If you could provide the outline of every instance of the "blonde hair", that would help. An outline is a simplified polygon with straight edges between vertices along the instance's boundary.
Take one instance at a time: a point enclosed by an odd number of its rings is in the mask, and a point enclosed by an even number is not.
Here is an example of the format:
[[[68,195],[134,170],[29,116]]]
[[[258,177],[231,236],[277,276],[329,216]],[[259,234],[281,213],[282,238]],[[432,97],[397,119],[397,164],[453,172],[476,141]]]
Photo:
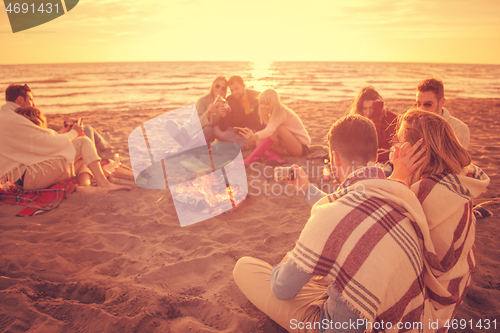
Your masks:
[[[36,125],[43,128],[47,128],[47,120],[45,116],[43,114],[38,108],[29,106],[30,107],[21,107],[16,109],[15,112],[23,116],[34,123]]]
[[[406,181],[408,186],[420,180],[435,174],[459,174],[464,167],[468,166],[471,162],[471,158],[468,152],[462,147],[448,122],[443,118],[433,113],[416,109],[411,109],[399,118],[398,125],[398,136],[401,136],[413,146],[419,139],[423,138],[422,146],[427,146],[427,151],[421,156],[427,156],[427,158],[419,168]]]
[[[226,92],[227,90],[227,80],[225,76],[218,76],[213,82],[210,89],[208,94],[207,94],[209,97],[209,102],[211,103],[215,101],[215,99],[217,96],[214,91],[215,87],[215,86],[219,80],[223,80],[226,84]],[[224,97],[226,96],[221,96]]]
[[[259,116],[261,123],[266,124],[270,122],[275,122],[281,123],[293,116],[294,112],[290,109],[284,105],[282,103],[277,93],[274,89],[267,89],[259,95]],[[265,115],[260,105],[263,103],[270,105],[270,113]]]

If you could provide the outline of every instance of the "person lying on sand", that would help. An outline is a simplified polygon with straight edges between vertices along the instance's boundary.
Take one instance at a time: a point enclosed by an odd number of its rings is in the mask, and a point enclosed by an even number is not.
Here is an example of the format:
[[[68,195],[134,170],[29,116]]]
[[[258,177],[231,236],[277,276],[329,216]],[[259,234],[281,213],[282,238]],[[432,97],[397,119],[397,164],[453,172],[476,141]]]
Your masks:
[[[424,268],[421,242],[412,224],[425,228],[427,224],[421,207],[415,195],[402,183],[385,179],[383,170],[375,166],[377,155],[377,131],[372,121],[360,115],[347,115],[333,124],[328,135],[332,169],[338,171],[338,178],[342,183],[338,192],[322,198],[315,205],[294,249],[286,255],[280,264],[273,266],[257,258],[245,257],[238,260],[233,271],[234,280],[245,296],[257,307],[290,332],[337,332],[335,323],[348,323],[348,332],[362,332],[389,322],[410,326],[415,322],[427,323],[429,312],[425,310],[427,297],[422,279]],[[419,332],[417,327],[406,332]]]
[[[85,192],[105,192],[117,190],[131,190],[129,186],[116,185],[109,182],[104,175],[100,163],[100,158],[97,154],[95,147],[88,137],[84,136],[83,127],[77,124],[73,125],[72,130],[63,134],[59,134],[52,130],[38,126],[33,122],[15,112],[21,104],[33,109],[33,97],[29,88],[18,89],[19,86],[11,85],[6,90],[7,103],[1,108],[0,115],[0,178],[13,183],[17,182],[26,190],[34,190],[41,189],[70,177],[72,165],[81,157],[88,169],[94,176],[98,185],[98,189],[83,185],[79,190]],[[42,113],[36,109],[29,111],[38,116],[43,124]],[[90,185],[90,176],[84,176],[84,185]],[[13,90],[18,92],[17,97]]]

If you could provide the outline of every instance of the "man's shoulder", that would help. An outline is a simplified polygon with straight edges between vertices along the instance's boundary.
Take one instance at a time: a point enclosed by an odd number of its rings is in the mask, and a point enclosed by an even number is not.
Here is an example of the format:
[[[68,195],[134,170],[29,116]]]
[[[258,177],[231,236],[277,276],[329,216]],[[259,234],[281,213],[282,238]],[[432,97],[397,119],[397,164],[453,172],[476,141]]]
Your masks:
[[[12,127],[13,121],[13,120],[18,119],[20,119],[18,117],[25,119],[27,119],[23,117],[18,115],[15,111],[15,110],[20,107],[16,104],[12,102],[7,102],[7,103],[3,105],[0,109],[0,125],[11,127]]]
[[[462,121],[456,117],[452,116],[448,110],[444,108],[443,109],[443,117],[450,125],[454,130],[455,131],[458,129],[465,130],[469,130],[467,125]]]
[[[382,180],[367,179],[334,193],[328,195],[322,198],[312,207],[310,219],[308,221],[308,228],[321,228],[327,225],[332,226],[344,221],[355,219],[363,220],[369,217],[376,219],[380,217],[377,213],[378,209],[383,209],[392,216],[399,216],[405,212],[404,202],[413,200],[413,205],[418,205],[415,195],[403,184],[398,184],[394,181],[384,179]]]
[[[237,100],[236,99],[232,94],[228,96],[226,100],[229,103],[236,103],[239,101]]]
[[[13,102],[7,101],[6,104],[2,105],[0,109],[2,110],[0,111],[16,111],[14,110],[20,107],[20,106]]]
[[[452,116],[450,116],[450,120],[448,121],[451,121],[455,123],[459,126],[463,127],[467,127],[468,128],[467,124],[464,123],[464,122],[457,118]]]
[[[456,117],[452,116],[450,112],[445,108],[443,108],[442,111],[442,117],[449,122],[451,122],[450,121],[460,125],[467,126],[465,123]]]
[[[253,90],[249,89],[246,89],[249,99],[257,99],[260,94],[260,92],[258,91]]]
[[[319,200],[315,206],[319,207],[324,206],[322,209],[336,209],[337,204],[347,205],[353,208],[364,203],[364,201],[374,198],[378,201],[393,202],[397,204],[401,204],[404,202],[415,204],[415,197],[412,191],[402,182],[391,179],[368,177],[351,183],[334,193],[327,195]]]

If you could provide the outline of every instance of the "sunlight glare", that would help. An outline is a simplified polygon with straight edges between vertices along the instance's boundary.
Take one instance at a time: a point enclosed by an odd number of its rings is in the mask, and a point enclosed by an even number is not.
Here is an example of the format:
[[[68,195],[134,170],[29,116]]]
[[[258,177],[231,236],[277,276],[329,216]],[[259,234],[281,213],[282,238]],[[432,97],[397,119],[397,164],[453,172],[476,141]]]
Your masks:
[[[249,80],[249,84],[254,90],[261,91],[271,88],[275,89],[276,86],[279,85],[279,81],[276,80],[276,78],[272,78],[273,76],[272,61],[258,61],[253,61],[253,68],[250,72],[251,79]]]

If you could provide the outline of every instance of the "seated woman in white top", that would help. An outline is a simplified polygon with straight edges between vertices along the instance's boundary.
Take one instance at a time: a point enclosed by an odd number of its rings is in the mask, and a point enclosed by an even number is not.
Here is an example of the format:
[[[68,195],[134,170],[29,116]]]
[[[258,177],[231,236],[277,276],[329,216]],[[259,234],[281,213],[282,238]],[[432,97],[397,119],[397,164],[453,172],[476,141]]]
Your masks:
[[[96,148],[93,143],[84,133],[82,125],[75,123],[72,128],[78,135],[78,137],[71,136],[71,144],[69,142],[61,149],[54,147],[48,147],[48,149],[52,149],[54,158],[37,164],[37,166],[30,165],[29,167],[23,166],[24,171],[17,183],[26,190],[35,190],[42,189],[50,185],[71,177],[72,173],[71,169],[74,168],[80,184],[76,190],[77,192],[90,193],[107,193],[108,191],[123,190],[131,190],[130,186],[121,185],[110,183],[104,174],[100,164],[100,158],[97,154]],[[41,129],[40,130],[34,129],[29,126],[24,125],[24,129],[31,134],[30,138],[42,138],[46,136],[56,136],[65,134],[59,134],[47,127],[47,120],[44,114],[38,109],[31,106],[18,108],[14,112],[26,118]],[[64,156],[63,152],[67,150],[71,151],[71,145],[72,144],[74,153],[73,163],[67,164],[60,159],[57,159],[58,155]],[[25,145],[24,149],[17,149],[21,154],[28,155],[32,154],[35,155],[41,153],[32,144]],[[96,179],[97,187],[90,186],[92,175]],[[31,172],[38,168],[38,172]],[[21,144],[24,142],[20,139]]]
[[[245,137],[256,141],[257,146],[253,152],[244,162],[248,164],[255,162],[264,154],[268,159],[272,159],[280,162],[284,162],[273,152],[269,148],[286,155],[297,156],[305,156],[308,152],[311,139],[308,133],[300,119],[296,113],[281,103],[276,91],[272,89],[268,89],[260,94],[259,99],[259,114],[261,122],[267,126],[262,130],[254,133],[248,128],[240,129],[240,134]]]

